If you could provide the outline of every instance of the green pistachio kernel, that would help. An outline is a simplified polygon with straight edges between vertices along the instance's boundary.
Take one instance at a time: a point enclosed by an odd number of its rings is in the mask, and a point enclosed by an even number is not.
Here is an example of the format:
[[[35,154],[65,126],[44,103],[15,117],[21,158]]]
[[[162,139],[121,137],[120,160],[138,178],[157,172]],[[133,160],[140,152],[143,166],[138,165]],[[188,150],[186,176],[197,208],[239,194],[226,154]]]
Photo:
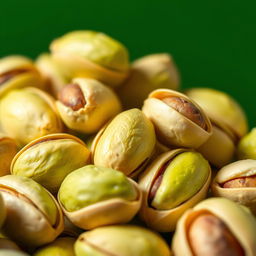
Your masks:
[[[72,172],[66,177],[61,186],[59,192],[59,197],[61,202],[64,206],[67,211],[75,211],[98,202],[114,198],[122,198],[131,201],[136,199],[137,195],[136,189],[129,181],[124,174],[120,172],[113,169],[91,165],[86,166]]]
[[[209,174],[209,166],[208,162],[204,159],[200,153],[194,152],[184,152],[175,157],[170,163],[167,167],[165,171],[160,185],[151,203],[154,208],[161,210],[165,210],[173,208],[179,205],[187,200],[197,193],[206,181]]]

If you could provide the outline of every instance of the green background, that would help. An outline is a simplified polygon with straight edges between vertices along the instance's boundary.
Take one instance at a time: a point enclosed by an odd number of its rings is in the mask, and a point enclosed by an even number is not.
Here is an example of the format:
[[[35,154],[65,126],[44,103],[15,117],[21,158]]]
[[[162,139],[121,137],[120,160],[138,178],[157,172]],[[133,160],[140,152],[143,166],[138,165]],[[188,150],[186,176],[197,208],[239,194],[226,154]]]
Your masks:
[[[242,104],[249,118],[251,127],[256,124],[255,104],[256,92],[256,74],[255,70],[256,50],[256,25],[255,5],[253,1],[221,0],[201,0],[197,1],[187,0],[161,0],[157,1],[143,0],[131,1],[117,0],[102,1],[92,0],[53,1],[45,0],[16,1],[1,1],[0,10],[0,56],[11,54],[24,54],[34,58],[43,51],[46,51],[51,40],[71,30],[82,29],[89,29],[102,31],[121,41],[129,48],[131,60],[146,54],[158,52],[168,52],[173,55],[181,72],[183,88],[203,86],[216,88],[228,92]]]

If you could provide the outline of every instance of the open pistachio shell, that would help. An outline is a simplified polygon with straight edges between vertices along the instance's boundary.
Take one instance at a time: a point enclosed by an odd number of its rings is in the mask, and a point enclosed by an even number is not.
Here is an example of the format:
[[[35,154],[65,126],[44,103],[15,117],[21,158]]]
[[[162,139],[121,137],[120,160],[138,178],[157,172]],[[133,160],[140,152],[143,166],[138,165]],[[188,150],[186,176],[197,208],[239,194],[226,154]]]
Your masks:
[[[9,137],[4,134],[0,133],[0,176],[3,176],[10,173],[10,168],[11,162],[17,152],[17,146],[15,140]]]
[[[0,256],[29,256],[27,253],[15,250],[5,249],[0,249]]]
[[[62,72],[69,78],[80,77],[86,77],[95,79],[112,86],[116,86],[122,83],[127,76],[129,67],[129,59],[127,49],[119,42],[100,32],[88,31],[73,31],[53,41],[50,47],[53,57],[60,67]]]
[[[201,153],[212,165],[218,168],[222,167],[227,164],[231,162],[234,156],[235,150],[235,143],[232,136],[228,131],[212,123],[212,134],[208,140],[196,150]]]
[[[35,139],[45,135],[62,131],[62,124],[61,120],[58,115],[54,100],[51,96],[44,92],[36,88],[29,87],[31,88],[26,88],[17,90],[13,90],[6,95],[0,102],[0,119],[1,125],[3,132],[13,138],[22,146],[26,144]]]
[[[175,64],[173,60],[172,56],[166,53],[159,54],[152,54],[141,58],[136,60],[132,65],[129,77],[122,86],[117,89],[117,91],[125,108],[132,108],[136,107],[141,108],[143,104],[143,102],[147,97],[150,92],[156,89],[161,88],[166,88],[176,90],[179,88],[180,80],[179,74]]]
[[[34,256],[75,256],[74,249],[75,238],[67,237],[62,237],[58,238],[53,242],[37,250],[33,255]]]
[[[37,59],[35,64],[42,75],[44,79],[46,84],[47,84],[46,89],[52,94],[56,97],[59,92],[68,82],[66,78],[62,75],[58,66],[57,63],[55,63],[50,54],[45,53],[40,55]]]
[[[194,88],[186,91],[186,95],[187,95],[201,106],[205,112],[213,122],[218,123],[224,125],[233,133],[235,137],[239,139],[247,133],[248,127],[246,116],[240,105],[229,95],[223,92],[209,88]]]
[[[155,146],[156,139],[153,125],[139,109],[131,109],[118,114],[107,126],[102,129],[96,137],[92,147],[94,164],[100,166],[109,167],[121,171],[128,176],[133,177],[137,175],[145,166],[152,154]]]
[[[178,220],[185,211],[205,198],[211,181],[211,170],[209,165],[205,159],[198,153],[187,149],[179,149],[167,152],[159,156],[145,171],[139,178],[139,185],[143,192],[143,197],[142,206],[140,212],[140,216],[147,225],[156,230],[162,232],[169,232],[174,230]],[[158,184],[157,191],[154,187]],[[159,178],[161,178],[161,183],[159,183]]]
[[[53,193],[57,192],[59,187],[66,176],[68,174],[74,170],[83,166],[88,163],[90,153],[85,144],[81,140],[74,136],[67,134],[61,133],[59,134],[53,134],[42,137],[33,141],[27,145],[17,153],[11,164],[11,173],[15,175],[28,177],[33,179],[45,187]]]
[[[191,249],[190,243],[188,240],[188,230],[193,221],[201,214],[206,212],[214,215],[224,222],[231,232],[233,236],[237,239],[241,246],[244,251],[243,255],[248,256],[254,256],[256,251],[256,221],[253,215],[245,208],[227,199],[223,198],[210,198],[200,203],[193,208],[188,210],[181,218],[178,223],[176,231],[173,239],[172,248],[175,256],[194,256]]]
[[[14,55],[6,57],[0,59],[0,98],[5,94],[11,90],[16,89],[27,87],[36,87],[44,89],[44,82],[42,77],[31,60],[23,56]]]
[[[0,187],[1,191],[7,211],[7,216],[2,230],[8,237],[21,244],[28,247],[39,246],[53,241],[63,230],[63,215],[60,207],[54,197],[45,189],[42,186],[31,179],[12,175],[7,175],[0,178]]]
[[[128,178],[121,172],[108,168],[91,165],[86,166],[74,171],[67,176],[63,182],[59,190],[58,197],[59,202],[66,216],[77,226],[84,229],[90,229],[105,225],[127,223],[133,218],[138,211],[141,204],[142,194],[135,182]]]
[[[145,114],[152,122],[156,130],[157,137],[160,142],[168,146],[184,147],[197,148],[203,144],[209,138],[212,133],[212,127],[210,121],[201,108],[194,102],[185,95],[172,90],[164,89],[159,89],[152,92],[145,101],[142,109]],[[174,106],[176,104],[176,109],[168,104],[165,100],[172,101]],[[200,125],[194,121],[196,120],[201,123]]]
[[[107,256],[111,255],[128,256],[170,256],[170,251],[167,245],[163,239],[158,235],[149,230],[140,227],[134,226],[120,226],[110,226],[97,228],[91,231],[81,234],[75,244],[75,252],[77,256]]]
[[[82,78],[77,78],[72,80],[71,84],[67,85],[60,91],[58,100],[56,103],[59,113],[62,119],[68,128],[78,131],[86,133],[94,133],[98,131],[108,120],[112,118],[116,115],[121,111],[121,106],[120,102],[118,98],[112,90],[98,81],[92,79]]]
[[[239,143],[237,149],[237,155],[238,159],[255,159],[256,161],[256,128],[253,128],[250,133],[249,133],[242,138]]]
[[[256,215],[256,160],[246,159],[248,160],[241,160],[230,164],[225,166],[221,169],[220,169],[215,178],[212,184],[212,191],[213,195],[218,196],[224,197],[246,206],[250,208],[252,212]],[[255,179],[255,183],[254,185],[247,182],[251,179]]]
[[[20,249],[14,242],[9,239],[5,238],[0,238],[0,248],[2,249],[6,249],[17,250],[19,251]]]

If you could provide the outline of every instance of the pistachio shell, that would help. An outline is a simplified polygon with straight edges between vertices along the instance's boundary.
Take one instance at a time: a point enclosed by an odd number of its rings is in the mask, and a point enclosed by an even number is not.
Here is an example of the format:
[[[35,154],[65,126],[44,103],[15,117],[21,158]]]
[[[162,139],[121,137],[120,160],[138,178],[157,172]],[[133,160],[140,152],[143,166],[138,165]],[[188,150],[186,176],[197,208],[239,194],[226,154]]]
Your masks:
[[[216,90],[208,88],[195,88],[187,91],[186,94],[200,105],[212,121],[216,123],[219,123],[226,126],[230,131],[234,133],[235,136],[239,138],[243,136],[247,133],[248,127],[246,116],[241,107],[231,96],[223,92]]]
[[[132,226],[109,226],[95,229],[91,231],[83,233],[78,239],[75,245],[75,252],[77,256],[84,256],[88,255],[93,256],[105,256],[109,255],[132,256],[170,256],[170,251],[167,245],[163,239],[158,235],[146,229],[140,227]]]
[[[14,250],[4,249],[0,249],[0,256],[29,256],[29,255],[23,252],[18,251]]]
[[[34,253],[33,256],[75,256],[75,255],[73,247],[76,240],[74,238],[68,237],[62,237],[55,240],[55,241],[41,248]]]
[[[143,197],[142,206],[140,212],[140,217],[145,221],[147,225],[156,230],[162,232],[169,232],[174,230],[178,220],[181,216],[188,208],[192,207],[199,202],[205,198],[210,184],[211,178],[211,170],[209,165],[205,161],[202,157],[198,158],[198,163],[194,165],[189,166],[189,163],[181,163],[182,171],[185,164],[189,174],[189,169],[195,175],[197,171],[204,175],[206,179],[201,180],[201,187],[197,185],[197,190],[192,189],[194,193],[192,193],[188,190],[190,179],[186,184],[186,180],[181,176],[173,177],[174,184],[176,188],[177,195],[174,195],[176,200],[179,200],[178,195],[179,195],[185,200],[172,208],[162,210],[154,208],[150,205],[149,200],[150,193],[152,186],[162,169],[169,162],[171,166],[173,160],[179,155],[181,155],[187,152],[194,152],[188,149],[179,149],[167,152],[159,156],[146,170],[139,178],[139,185],[143,192],[144,192]],[[184,184],[185,188],[179,187],[180,177]],[[200,161],[203,166],[198,165]],[[169,200],[173,200],[171,196]],[[187,176],[191,177],[191,174]],[[171,185],[169,189],[172,189]],[[175,181],[177,182],[175,185]],[[189,186],[193,186],[192,184]]]
[[[8,92],[11,90],[20,88],[29,87],[27,86],[33,87],[44,88],[43,80],[41,76],[31,60],[23,56],[14,55],[6,57],[0,59],[0,97],[4,96]]]
[[[38,69],[44,78],[46,82],[48,85],[48,91],[56,97],[60,90],[66,85],[68,81],[65,78],[61,73],[59,68],[57,64],[55,63],[50,54],[44,53],[39,56],[36,61],[36,65]]]
[[[53,57],[60,66],[63,73],[69,78],[80,77],[87,77],[96,79],[110,85],[115,86],[121,83],[126,78],[129,67],[128,53],[126,49],[122,44],[102,33],[91,31],[73,31],[53,41],[50,47]]]
[[[256,128],[253,128],[250,133],[249,133],[243,137],[240,141],[238,145],[237,152],[238,159],[255,159],[256,161]]]
[[[74,136],[62,133],[64,134],[53,134],[42,137],[33,141],[20,150],[13,160],[11,167],[11,174],[28,177],[33,179],[54,193],[57,192],[59,187],[66,176],[68,174],[74,170],[83,166],[88,162],[90,153],[85,144],[81,140]]]
[[[0,177],[0,186],[7,211],[7,216],[3,228],[4,233],[13,240],[25,246],[39,246],[53,241],[63,230],[63,214],[58,204],[52,195],[39,184],[29,178],[10,175]]]
[[[10,168],[11,162],[17,152],[17,146],[15,141],[11,138],[5,135],[0,133],[0,176],[2,176],[6,175],[10,173]]]
[[[54,100],[49,95],[42,91],[38,89],[34,88],[24,88],[26,89],[13,90],[9,93],[1,100],[0,105],[0,120],[2,129],[4,133],[17,140],[18,143],[22,146],[37,138],[48,134],[62,131],[62,123],[59,117],[55,108]]]
[[[90,165],[86,166],[74,171],[67,176],[61,186],[58,195],[59,202],[66,216],[77,226],[84,229],[90,229],[104,225],[125,223],[131,220],[140,208],[142,195],[136,183],[129,179],[122,173],[112,169]]]
[[[151,120],[155,127],[157,136],[160,142],[168,146],[185,147],[197,148],[203,144],[209,138],[212,133],[212,127],[210,122],[208,118],[204,113],[202,109],[194,102],[184,95],[175,91],[166,89],[159,89],[152,92],[145,101],[142,109],[146,116]],[[197,124],[180,113],[173,108],[167,105],[162,99],[167,97],[177,97],[188,102],[193,104],[199,111],[204,120],[207,129],[204,129]]]
[[[132,110],[125,111],[116,116],[100,133],[100,135],[95,138],[93,157],[95,165],[100,166],[109,167],[121,171],[128,176],[134,177],[144,166],[147,161],[151,156],[153,152],[156,140],[153,125],[139,109],[130,109]]]
[[[224,197],[246,206],[250,208],[253,213],[256,214],[256,187],[246,187],[230,188],[226,188],[222,187],[222,184],[233,179],[243,177],[248,177],[256,175],[256,160],[246,159],[248,160],[241,160],[230,164],[225,166],[221,169],[220,169],[215,178],[212,184],[212,191],[213,195],[218,196]]]
[[[228,227],[232,233],[237,239],[240,243],[245,252],[245,256],[254,256],[256,249],[256,222],[254,216],[248,211],[244,208],[233,202],[227,199],[223,198],[211,198],[201,202],[192,209],[188,210],[181,218],[178,223],[176,231],[173,239],[172,248],[175,256],[193,256],[189,243],[187,236],[188,228],[191,223],[195,217],[206,211],[212,213],[223,221]]]
[[[72,80],[72,84],[77,85],[80,89],[82,95],[77,95],[70,99],[71,102],[75,102],[77,98],[81,96],[84,98],[85,104],[78,109],[74,110],[59,99],[56,103],[59,113],[62,119],[67,126],[71,129],[82,132],[87,133],[94,133],[98,131],[105,123],[116,115],[121,111],[121,106],[120,102],[118,98],[112,90],[96,80],[83,78],[77,78]],[[65,87],[62,92],[67,94],[69,93],[68,89],[65,93]]]
[[[129,77],[122,86],[117,89],[118,94],[120,97],[123,104],[126,109],[137,107],[139,108],[143,105],[143,101],[147,98],[148,94],[152,91],[159,88],[165,88],[177,90],[180,83],[180,79],[178,71],[174,62],[172,56],[166,53],[159,54],[154,54],[148,55],[136,60],[132,65]]]

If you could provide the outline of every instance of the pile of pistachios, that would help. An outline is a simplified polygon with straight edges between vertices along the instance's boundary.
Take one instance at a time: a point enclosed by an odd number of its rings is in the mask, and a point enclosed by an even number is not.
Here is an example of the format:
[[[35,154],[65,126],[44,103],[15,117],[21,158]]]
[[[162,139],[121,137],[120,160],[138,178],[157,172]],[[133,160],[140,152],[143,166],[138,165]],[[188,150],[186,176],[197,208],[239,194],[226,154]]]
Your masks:
[[[241,107],[232,97],[223,92],[208,88],[193,88],[180,93],[180,75],[171,55],[163,53],[143,57],[130,64],[128,51],[121,43],[102,33],[91,31],[74,31],[54,40],[50,45],[50,53],[41,54],[35,61],[23,56],[8,56],[0,59],[0,250],[0,256],[170,256],[256,256],[256,128],[249,133],[246,116]]]

